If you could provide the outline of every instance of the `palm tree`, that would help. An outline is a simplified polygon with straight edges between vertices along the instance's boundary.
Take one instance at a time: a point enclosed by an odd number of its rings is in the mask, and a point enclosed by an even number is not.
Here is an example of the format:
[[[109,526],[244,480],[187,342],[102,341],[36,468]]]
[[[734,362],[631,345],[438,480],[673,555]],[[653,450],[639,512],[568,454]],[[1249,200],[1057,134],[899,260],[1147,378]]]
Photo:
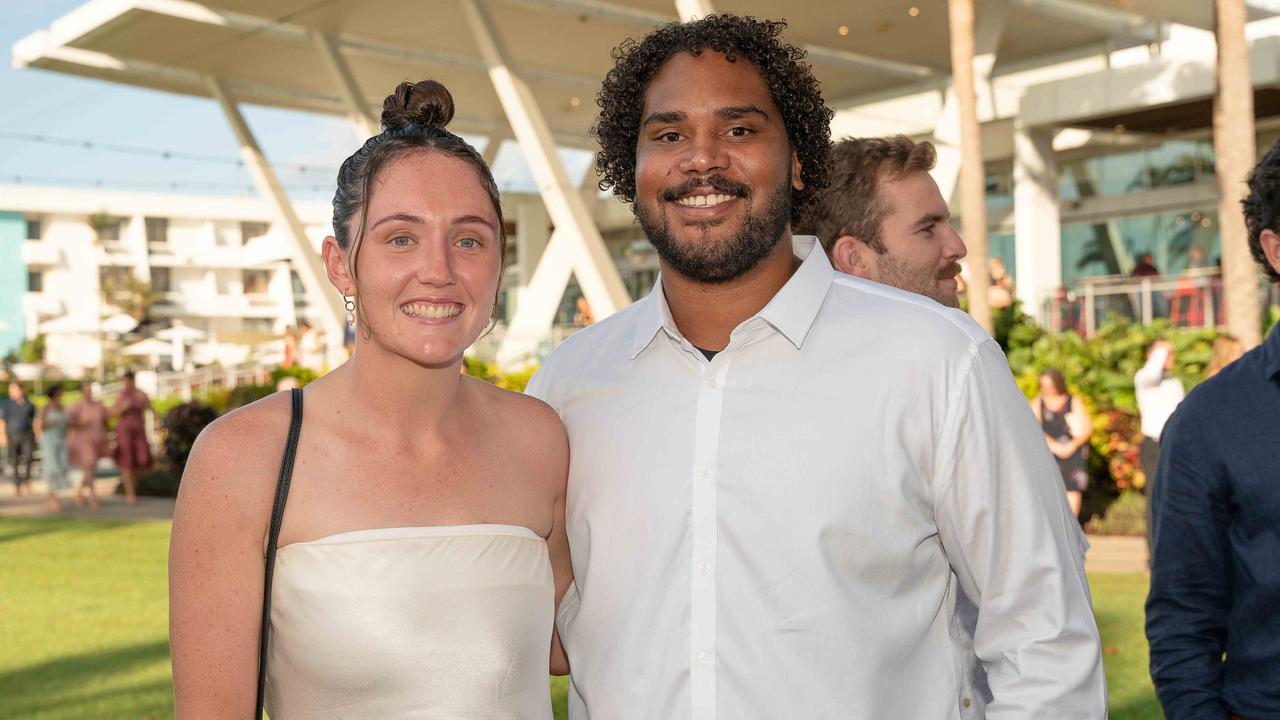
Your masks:
[[[1228,330],[1242,341],[1247,349],[1261,343],[1261,310],[1256,269],[1247,244],[1247,235],[1240,203],[1247,191],[1245,180],[1256,159],[1252,87],[1245,34],[1246,11],[1245,0],[1215,0],[1215,32],[1217,45],[1216,88],[1213,117],[1217,180],[1219,187],[1219,225],[1221,240],[1225,313]]]
[[[987,295],[990,283],[988,272],[988,245],[986,233],[985,174],[981,148],[981,130],[977,116],[974,70],[975,20],[973,0],[949,0],[950,41],[953,84],[960,116],[961,162],[959,179],[962,231],[968,251],[969,279],[967,294],[969,314],[989,333],[993,333],[993,323]]]

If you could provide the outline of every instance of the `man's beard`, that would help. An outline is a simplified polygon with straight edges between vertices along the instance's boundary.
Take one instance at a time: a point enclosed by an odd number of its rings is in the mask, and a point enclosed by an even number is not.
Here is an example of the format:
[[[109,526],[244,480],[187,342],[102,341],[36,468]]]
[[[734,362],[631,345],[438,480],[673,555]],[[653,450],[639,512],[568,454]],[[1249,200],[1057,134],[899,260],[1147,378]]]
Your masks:
[[[661,259],[675,272],[693,281],[711,284],[724,283],[740,277],[754,268],[773,251],[789,224],[791,212],[791,174],[789,170],[781,186],[763,198],[765,204],[759,213],[753,213],[754,197],[747,186],[731,182],[718,175],[687,182],[663,192],[661,200],[671,202],[698,187],[709,186],[718,192],[745,199],[744,217],[738,230],[718,240],[711,237],[711,229],[729,220],[696,225],[701,231],[699,239],[682,244],[673,234],[668,217],[659,210],[652,218],[638,201],[633,206],[633,212]]]
[[[958,296],[954,293],[943,291],[939,286],[938,282],[941,277],[952,277],[959,272],[959,264],[950,265],[943,274],[935,270],[919,270],[901,262],[887,252],[877,258],[877,273],[880,283],[928,297],[943,305],[950,307],[959,307]]]

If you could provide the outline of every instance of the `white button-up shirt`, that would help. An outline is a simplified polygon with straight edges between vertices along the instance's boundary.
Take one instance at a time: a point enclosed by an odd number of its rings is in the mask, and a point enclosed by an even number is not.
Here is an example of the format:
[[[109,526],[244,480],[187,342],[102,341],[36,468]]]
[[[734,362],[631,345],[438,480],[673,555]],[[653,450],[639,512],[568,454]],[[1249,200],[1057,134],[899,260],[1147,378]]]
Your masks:
[[[1143,435],[1159,441],[1166,423],[1185,396],[1185,390],[1180,380],[1165,373],[1165,365],[1169,356],[1169,349],[1161,347],[1155,350],[1141,369],[1136,372],[1134,380],[1136,401],[1138,405],[1141,429]]]
[[[1103,718],[1107,704],[1100,647],[1073,524],[1056,466],[997,345],[964,314],[903,291],[837,274],[812,238],[796,238],[802,265],[765,308],[733,330],[728,347],[709,361],[675,328],[660,283],[648,297],[562,343],[534,377],[529,390],[560,411],[572,444],[566,518],[576,580],[557,619],[572,668],[569,715],[576,720],[715,718],[960,718],[973,713],[964,661],[975,652],[986,668],[993,699],[986,707],[987,718]],[[979,608],[972,649],[968,649],[953,608],[961,586]]]

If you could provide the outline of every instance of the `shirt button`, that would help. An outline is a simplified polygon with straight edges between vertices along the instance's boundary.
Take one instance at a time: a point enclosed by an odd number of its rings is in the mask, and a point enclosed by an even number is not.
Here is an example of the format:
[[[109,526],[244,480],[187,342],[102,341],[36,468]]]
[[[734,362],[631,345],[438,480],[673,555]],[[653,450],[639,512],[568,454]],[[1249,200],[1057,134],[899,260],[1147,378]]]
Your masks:
[[[720,380],[714,376],[709,379],[708,384],[709,388],[714,389],[718,389],[720,385]]]
[[[710,575],[712,571],[712,566],[709,561],[703,560],[698,565],[698,571],[700,575],[706,576]]]
[[[970,698],[964,698],[963,701],[963,707],[967,709],[971,706],[972,702]]]
[[[710,479],[713,473],[710,466],[705,466],[701,471],[701,477],[704,479]]]
[[[704,651],[705,652],[699,652],[695,658],[698,664],[704,667],[710,666],[711,661],[711,657],[708,653]]]

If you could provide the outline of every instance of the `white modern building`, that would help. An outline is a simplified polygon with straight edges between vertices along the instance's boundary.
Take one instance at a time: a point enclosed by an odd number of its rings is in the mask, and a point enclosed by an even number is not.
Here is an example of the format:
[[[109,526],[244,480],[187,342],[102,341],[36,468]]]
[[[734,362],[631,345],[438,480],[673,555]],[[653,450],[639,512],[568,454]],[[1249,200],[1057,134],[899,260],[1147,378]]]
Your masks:
[[[247,360],[251,349],[305,320],[315,323],[313,307],[292,277],[287,244],[271,223],[271,213],[260,200],[135,193],[12,185],[0,187],[0,232],[7,240],[19,236],[23,286],[4,288],[10,310],[5,322],[22,332],[6,335],[11,351],[16,340],[44,336],[46,360],[71,377],[80,376],[102,366],[104,350],[113,351],[112,341],[132,331],[127,315],[138,315],[138,303],[146,303],[157,330],[171,325],[185,326],[191,338],[228,346],[219,357],[183,358],[181,353],[164,352],[164,365]],[[316,248],[328,231],[327,205],[299,205],[299,216],[305,218],[308,238]]]
[[[653,265],[623,207],[598,203],[589,179],[569,178],[557,149],[591,150],[592,98],[611,62],[610,49],[663,23],[718,11],[788,19],[788,40],[804,48],[829,104],[836,109],[835,136],[905,133],[934,141],[941,153],[935,176],[946,193],[955,187],[959,166],[959,111],[951,90],[947,0],[860,3],[796,2],[781,6],[749,0],[456,0],[444,2],[338,0],[308,5],[289,0],[92,0],[13,46],[14,65],[214,99],[242,146],[242,156],[319,321],[331,339],[341,334],[342,306],[327,289],[304,211],[290,202],[241,113],[243,103],[343,116],[365,135],[374,131],[377,103],[399,80],[433,77],[451,87],[459,110],[452,128],[489,139],[489,148],[516,142],[537,184],[540,200],[508,214],[526,232],[513,247],[514,284],[505,304],[510,323],[487,341],[504,364],[533,359],[555,340],[567,300],[580,291],[600,318],[624,306],[650,285]],[[1098,295],[1122,299],[1131,289],[1105,285],[1126,275],[1144,253],[1172,278],[1190,266],[1205,285],[1195,301],[1197,317],[1214,317],[1211,267],[1217,252],[1217,199],[1210,132],[1214,82],[1213,3],[1206,0],[976,0],[975,58],[993,254],[1005,258],[1025,307],[1053,324],[1087,328],[1106,312],[1125,310],[1140,319],[1172,309],[1169,302],[1093,302]],[[1247,0],[1259,149],[1269,146],[1280,128],[1280,47],[1277,0]]]
[[[132,359],[135,364],[179,369],[215,363],[227,365],[257,360],[278,360],[283,332],[304,322],[321,328],[318,310],[323,299],[312,294],[296,274],[286,236],[265,202],[252,198],[146,193],[9,185],[0,187],[0,272],[0,356],[16,349],[23,341],[43,336],[47,361],[69,377],[88,375],[103,365],[104,352],[120,353],[140,337],[178,327],[183,338],[150,343],[154,350]],[[538,256],[551,235],[551,226],[539,196],[512,194],[504,198],[509,248],[500,313],[505,322],[514,314],[532,269],[518,259]],[[632,228],[630,214],[616,202],[594,202],[595,222],[606,229],[608,244],[634,293],[646,292],[657,273],[656,257]],[[323,238],[331,232],[331,206],[325,202],[294,203],[310,248],[318,253]],[[559,338],[575,329],[575,292],[572,288],[557,310],[552,337]],[[128,316],[141,300],[151,304],[146,313],[154,327],[136,329]],[[491,359],[506,328],[501,327],[475,349]]]

